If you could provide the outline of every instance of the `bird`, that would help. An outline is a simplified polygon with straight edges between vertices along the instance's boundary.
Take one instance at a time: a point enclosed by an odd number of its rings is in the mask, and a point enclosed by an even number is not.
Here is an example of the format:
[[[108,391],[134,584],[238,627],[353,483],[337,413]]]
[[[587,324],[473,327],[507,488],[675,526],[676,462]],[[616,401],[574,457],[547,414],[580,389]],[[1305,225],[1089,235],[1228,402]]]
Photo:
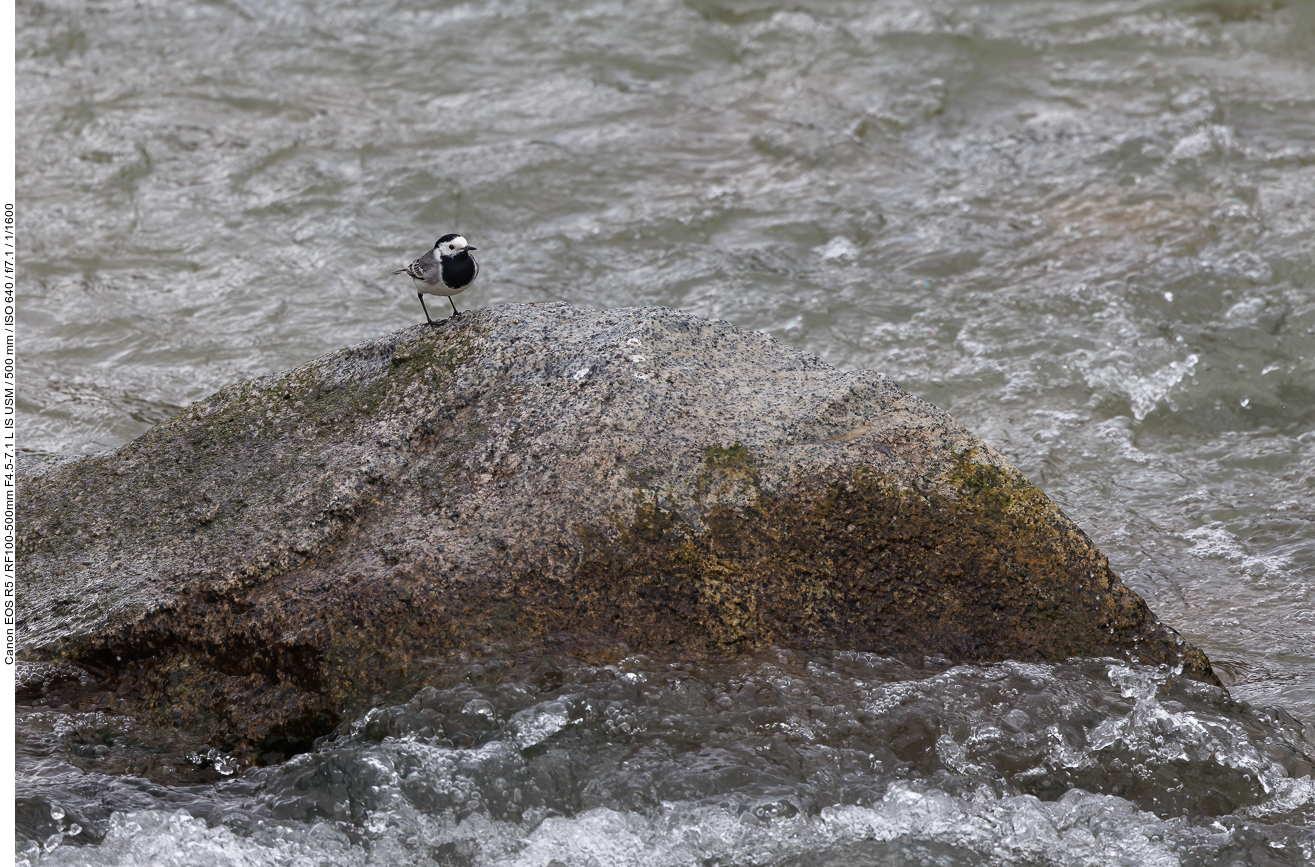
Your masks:
[[[423,298],[424,294],[442,295],[448,297],[453,310],[453,319],[461,315],[451,297],[461,293],[471,286],[479,274],[479,265],[470,253],[477,250],[461,234],[449,233],[438,238],[433,248],[404,268],[393,272],[394,275],[404,273],[424,285],[416,292],[429,324],[436,325],[447,320],[433,320],[429,315]]]

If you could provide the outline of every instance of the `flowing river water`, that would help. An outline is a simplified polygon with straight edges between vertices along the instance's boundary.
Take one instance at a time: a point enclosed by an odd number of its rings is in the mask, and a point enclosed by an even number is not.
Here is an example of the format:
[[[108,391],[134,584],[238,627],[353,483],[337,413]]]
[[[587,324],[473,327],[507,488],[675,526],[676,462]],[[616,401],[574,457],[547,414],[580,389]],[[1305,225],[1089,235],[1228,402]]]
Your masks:
[[[214,390],[419,321],[422,312],[400,268],[452,229],[480,248],[481,278],[460,306],[557,299],[593,308],[660,304],[766,331],[837,366],[881,370],[979,432],[1081,524],[1157,614],[1210,655],[1228,693],[1112,661],[954,666],[931,657],[916,667],[862,654],[763,653],[689,664],[634,657],[612,667],[484,653],[442,661],[420,694],[393,696],[307,753],[272,768],[235,768],[222,754],[189,752],[130,719],[59,705],[49,671],[24,670],[19,725],[19,859],[49,865],[1110,865],[1305,864],[1315,857],[1315,6],[1303,0],[655,0],[651,2],[244,0],[18,0],[20,448],[29,453],[92,453],[119,445]]]

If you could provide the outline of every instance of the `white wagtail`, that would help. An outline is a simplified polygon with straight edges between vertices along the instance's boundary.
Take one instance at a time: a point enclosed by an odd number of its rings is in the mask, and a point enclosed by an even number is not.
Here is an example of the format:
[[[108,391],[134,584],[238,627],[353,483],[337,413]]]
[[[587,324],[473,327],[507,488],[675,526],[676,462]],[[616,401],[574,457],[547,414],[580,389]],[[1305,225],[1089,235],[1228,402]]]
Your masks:
[[[416,292],[429,324],[437,324],[429,315],[423,299],[423,294],[430,294],[447,296],[454,312],[453,317],[460,316],[451,297],[464,291],[472,285],[479,273],[479,265],[470,253],[478,248],[470,246],[464,237],[455,233],[448,233],[439,238],[432,249],[405,268],[397,270],[394,274],[405,274],[424,285]]]

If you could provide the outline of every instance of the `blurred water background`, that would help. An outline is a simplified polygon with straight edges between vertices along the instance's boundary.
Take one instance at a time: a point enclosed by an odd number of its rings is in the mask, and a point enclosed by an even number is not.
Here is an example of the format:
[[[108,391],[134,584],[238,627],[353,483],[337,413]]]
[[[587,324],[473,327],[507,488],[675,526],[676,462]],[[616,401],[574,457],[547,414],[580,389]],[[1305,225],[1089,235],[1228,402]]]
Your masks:
[[[459,306],[557,300],[594,308],[662,304],[767,332],[839,366],[881,370],[979,432],[1081,524],[1158,615],[1209,654],[1234,700],[1159,672],[1112,664],[907,668],[879,658],[772,653],[681,670],[640,658],[603,670],[564,661],[454,658],[434,673],[428,697],[396,696],[316,750],[278,768],[244,769],[176,750],[128,720],[53,704],[34,673],[20,720],[20,855],[33,863],[88,864],[1299,864],[1315,857],[1315,230],[1315,5],[1295,0],[654,0],[650,2],[347,2],[343,0],[18,0],[19,444],[26,453],[90,453],[117,446],[217,388],[421,321],[408,279],[389,276],[451,230],[480,247],[481,277]]]

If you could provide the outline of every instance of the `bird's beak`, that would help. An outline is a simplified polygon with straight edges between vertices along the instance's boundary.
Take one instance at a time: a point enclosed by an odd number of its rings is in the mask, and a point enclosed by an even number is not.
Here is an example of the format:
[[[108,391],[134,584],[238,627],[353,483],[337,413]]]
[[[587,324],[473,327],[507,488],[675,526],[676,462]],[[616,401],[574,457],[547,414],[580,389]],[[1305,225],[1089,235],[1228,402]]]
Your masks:
[[[464,251],[469,252],[478,250],[478,248],[471,246],[467,245],[464,249]]]

